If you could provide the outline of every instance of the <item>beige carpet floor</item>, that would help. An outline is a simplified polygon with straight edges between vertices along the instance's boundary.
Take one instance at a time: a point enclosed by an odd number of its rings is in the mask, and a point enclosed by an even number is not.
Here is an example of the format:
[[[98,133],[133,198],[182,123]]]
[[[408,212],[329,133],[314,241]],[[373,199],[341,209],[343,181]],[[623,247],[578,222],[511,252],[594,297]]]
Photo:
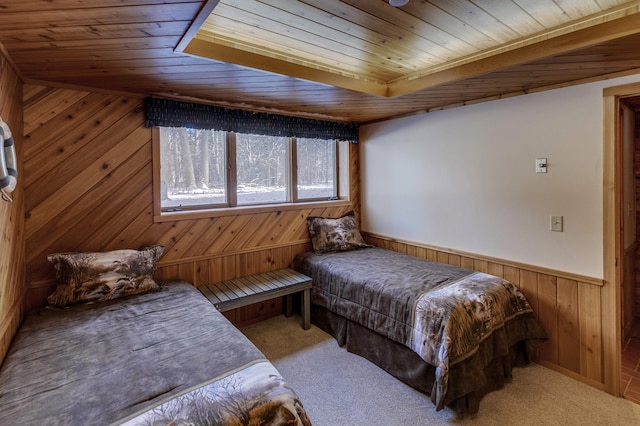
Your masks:
[[[334,339],[313,325],[310,330],[303,330],[300,325],[300,318],[296,316],[289,318],[279,316],[241,329],[276,367],[298,394],[315,426],[467,425],[640,425],[640,406],[621,398],[617,398],[536,364],[514,369],[512,380],[502,389],[489,394],[481,401],[479,413],[470,417],[460,418],[448,409],[437,412],[428,397],[397,380],[370,362],[339,347]]]

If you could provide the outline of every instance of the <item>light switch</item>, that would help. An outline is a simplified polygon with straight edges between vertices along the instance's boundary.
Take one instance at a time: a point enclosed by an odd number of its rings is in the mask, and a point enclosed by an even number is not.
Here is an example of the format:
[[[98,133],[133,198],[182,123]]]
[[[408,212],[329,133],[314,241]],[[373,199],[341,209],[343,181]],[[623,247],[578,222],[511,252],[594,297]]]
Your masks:
[[[536,173],[547,173],[547,159],[545,158],[537,158],[536,161]]]
[[[559,232],[563,232],[563,216],[550,216],[550,230],[552,231]]]

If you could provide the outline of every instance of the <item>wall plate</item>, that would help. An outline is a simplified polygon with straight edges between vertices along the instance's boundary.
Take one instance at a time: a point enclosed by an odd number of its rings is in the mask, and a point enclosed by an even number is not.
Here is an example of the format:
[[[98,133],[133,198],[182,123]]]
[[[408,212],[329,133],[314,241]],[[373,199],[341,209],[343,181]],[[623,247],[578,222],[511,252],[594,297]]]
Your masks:
[[[550,230],[552,231],[559,232],[563,232],[563,216],[550,216]]]
[[[547,173],[547,159],[545,158],[537,158],[536,161],[536,173]]]

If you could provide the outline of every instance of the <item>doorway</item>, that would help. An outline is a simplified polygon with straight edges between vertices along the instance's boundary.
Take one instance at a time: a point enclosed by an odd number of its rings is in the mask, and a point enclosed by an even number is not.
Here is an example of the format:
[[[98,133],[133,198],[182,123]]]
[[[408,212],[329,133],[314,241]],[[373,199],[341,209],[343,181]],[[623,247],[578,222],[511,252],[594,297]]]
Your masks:
[[[628,131],[629,110],[640,95],[640,83],[608,88],[603,90],[604,110],[603,178],[603,250],[604,284],[602,292],[603,344],[606,349],[603,353],[605,391],[617,396],[623,396],[623,392],[629,388],[630,380],[628,376],[623,376],[623,351],[624,335],[630,330],[628,309],[634,309],[633,305],[625,304],[630,284],[635,288],[635,274],[632,268],[636,263],[635,256],[630,255],[629,246],[629,229],[632,224],[635,230],[635,193],[632,205],[628,194],[625,200],[625,158],[629,160],[630,152],[625,153],[624,135],[626,126]],[[638,240],[634,232],[632,244]],[[635,184],[635,173],[630,181]],[[640,372],[637,380],[640,387]],[[635,129],[635,117],[632,125]],[[635,152],[635,140],[632,146]]]
[[[639,289],[637,277],[640,264],[638,260],[640,233],[637,225],[638,195],[639,186],[636,182],[640,168],[640,131],[640,96],[620,98],[618,138],[622,148],[622,220],[623,264],[621,290],[621,331],[622,335],[621,384],[621,393],[625,398],[640,404],[640,322],[638,322],[638,304]]]

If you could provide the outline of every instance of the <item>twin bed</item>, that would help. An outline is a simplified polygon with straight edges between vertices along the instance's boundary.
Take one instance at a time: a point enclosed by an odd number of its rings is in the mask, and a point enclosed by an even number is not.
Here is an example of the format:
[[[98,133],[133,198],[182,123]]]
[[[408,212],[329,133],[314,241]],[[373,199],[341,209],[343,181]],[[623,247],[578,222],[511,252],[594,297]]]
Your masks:
[[[99,300],[94,303],[73,304],[69,307],[46,307],[30,312],[14,338],[0,371],[0,425],[108,425],[115,424],[138,425],[311,425],[310,421],[296,393],[289,387],[275,368],[251,342],[236,328],[190,283],[179,281],[156,284],[149,281],[160,250],[154,249],[113,254],[63,255],[65,265],[56,265],[59,275],[71,275],[71,286],[57,292],[59,301],[69,298]],[[145,288],[136,295],[136,288]]]
[[[528,362],[535,347],[548,339],[524,295],[511,283],[498,277],[370,246],[363,240],[357,228],[354,216],[350,213],[338,219],[309,218],[309,230],[315,251],[299,254],[294,261],[294,268],[313,278],[311,321],[330,334],[350,351],[365,357],[408,384],[428,394],[438,410],[448,406],[460,413],[474,413],[478,411],[479,401],[488,391],[502,387],[506,378],[510,377],[513,366]]]

